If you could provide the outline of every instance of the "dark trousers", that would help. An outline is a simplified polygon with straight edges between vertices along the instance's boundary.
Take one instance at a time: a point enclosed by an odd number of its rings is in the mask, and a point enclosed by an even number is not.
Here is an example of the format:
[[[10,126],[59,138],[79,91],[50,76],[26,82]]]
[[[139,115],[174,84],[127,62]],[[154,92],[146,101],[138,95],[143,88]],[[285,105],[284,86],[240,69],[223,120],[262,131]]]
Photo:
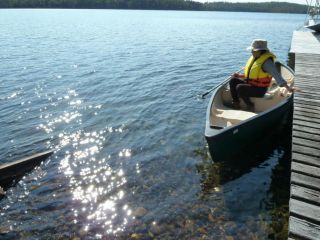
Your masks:
[[[231,95],[234,102],[239,102],[239,98],[242,98],[244,101],[248,106],[252,106],[254,104],[250,101],[250,97],[263,97],[267,90],[267,87],[259,87],[253,86],[249,84],[244,80],[236,78],[232,78],[229,83],[230,87]]]

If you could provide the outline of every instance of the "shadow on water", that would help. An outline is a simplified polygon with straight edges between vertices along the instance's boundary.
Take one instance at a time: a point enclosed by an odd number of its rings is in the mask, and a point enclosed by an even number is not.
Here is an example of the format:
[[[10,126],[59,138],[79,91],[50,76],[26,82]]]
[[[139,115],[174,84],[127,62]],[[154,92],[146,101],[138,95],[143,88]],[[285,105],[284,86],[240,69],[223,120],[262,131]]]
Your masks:
[[[284,150],[284,154],[279,158],[278,163],[272,171],[271,179],[271,183],[268,191],[271,196],[269,203],[267,207],[270,212],[272,217],[272,221],[271,225],[274,232],[268,236],[272,239],[288,239],[288,231],[289,209],[290,187],[291,166],[292,134],[292,129],[293,107],[288,114],[286,124],[282,130],[281,134],[279,137],[279,146]]]
[[[266,195],[267,196],[261,203],[260,209],[268,212],[271,220],[268,221],[269,229],[267,239],[287,239],[289,211],[290,181],[291,147],[292,121],[292,110],[284,117],[282,126],[271,132],[262,140],[258,142],[249,149],[246,149],[243,154],[235,159],[226,161],[219,161],[215,162],[210,159],[207,148],[196,153],[203,156],[203,162],[196,167],[201,176],[201,185],[202,193],[201,197],[205,199],[222,186],[240,178],[245,175],[258,168],[272,167],[271,176],[266,176],[271,179]],[[277,161],[274,166],[270,166],[268,159],[275,158]]]

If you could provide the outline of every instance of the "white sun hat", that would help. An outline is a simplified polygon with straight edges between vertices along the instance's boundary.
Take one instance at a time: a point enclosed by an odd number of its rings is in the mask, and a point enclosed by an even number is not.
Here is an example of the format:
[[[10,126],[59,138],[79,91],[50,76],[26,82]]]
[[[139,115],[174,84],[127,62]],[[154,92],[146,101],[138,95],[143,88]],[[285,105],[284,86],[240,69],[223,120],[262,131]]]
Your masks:
[[[264,50],[269,50],[267,46],[267,41],[263,39],[254,39],[251,45],[251,46],[248,47],[247,50],[257,51]]]

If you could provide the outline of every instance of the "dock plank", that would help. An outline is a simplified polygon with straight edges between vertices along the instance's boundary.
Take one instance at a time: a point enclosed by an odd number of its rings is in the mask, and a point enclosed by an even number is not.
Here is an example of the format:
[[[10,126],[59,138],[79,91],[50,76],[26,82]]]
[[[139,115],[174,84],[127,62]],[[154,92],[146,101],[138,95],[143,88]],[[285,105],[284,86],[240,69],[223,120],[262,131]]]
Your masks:
[[[295,96],[295,97],[304,98],[311,100],[315,100],[316,101],[320,100],[320,96],[316,94],[314,94],[303,92],[299,92],[301,93],[297,93]]]
[[[305,89],[300,89],[300,91],[295,92],[296,96],[298,94],[308,93],[306,94],[318,95],[317,92],[316,90],[315,92],[315,90],[311,88],[307,89],[303,88]]]
[[[319,178],[315,178],[298,173],[292,171],[291,176],[291,184],[294,184],[316,190],[320,190],[320,180]]]
[[[297,111],[296,111],[294,115],[298,119],[300,119],[304,120],[308,122],[314,122],[318,124],[320,124],[320,120],[318,115],[314,113],[305,113]]]
[[[305,104],[313,106],[320,107],[320,103],[310,100],[303,98],[295,97],[295,98],[294,102],[297,103]]]
[[[311,107],[310,109],[310,105],[295,105],[294,107],[294,111],[298,113],[299,112],[306,112],[310,113],[319,114],[320,110],[320,108],[316,109],[317,108],[313,108]]]
[[[308,147],[320,150],[320,142],[315,141],[307,139],[297,137],[293,136],[292,138],[292,142],[295,144]],[[317,144],[314,143],[319,143]]]
[[[316,82],[318,78],[317,77],[316,75],[312,74],[299,73],[299,72],[307,70],[308,72],[308,70],[310,67],[311,66],[306,66],[302,69],[299,68],[299,66],[296,66],[295,73],[295,78],[298,79],[299,79],[299,83],[303,82],[305,83]]]
[[[316,83],[317,83],[318,77],[313,75],[314,74],[309,75],[305,74],[299,74],[297,68],[296,71],[295,78],[300,80],[298,81],[300,82],[295,83],[297,84],[301,84],[302,83],[310,85]],[[308,69],[307,69],[303,70],[303,71],[307,70],[308,72]],[[295,93],[299,93],[301,92],[297,92]],[[302,91],[303,93],[303,88]]]
[[[296,88],[297,86],[299,90],[303,92],[318,92],[320,89],[320,87],[316,86],[314,85],[316,84],[308,84],[310,85],[304,84],[300,84],[299,82],[299,84],[295,84]],[[294,93],[296,94],[299,92]],[[299,86],[300,85],[300,88]]]
[[[293,113],[297,116],[301,116],[309,118],[308,119],[310,118],[315,121],[320,123],[320,116],[318,112],[318,114],[316,113],[309,112],[305,111],[301,111],[296,109],[294,110],[295,112]]]
[[[318,111],[320,111],[320,106],[317,106],[304,103],[295,102],[294,105],[294,110],[295,108],[299,108],[299,107],[304,109],[307,110]]]
[[[312,80],[309,76],[308,79],[309,80],[305,80],[297,78],[295,79],[299,79],[299,82],[298,82],[294,84],[306,86],[307,87],[311,85],[315,86],[316,88],[317,86],[317,84],[319,80],[317,78],[313,79]],[[317,92],[318,91],[313,91],[309,89],[305,90],[303,87],[302,89],[299,90],[301,91],[297,91],[296,90],[295,95],[299,94],[303,94],[308,92],[307,91],[311,93],[309,94],[316,94]]]
[[[310,99],[302,97],[296,96],[295,95],[295,100],[298,100],[303,101],[308,103],[312,103],[312,105],[320,106],[320,100],[314,99]]]
[[[312,91],[314,92],[319,91],[320,87],[320,86],[319,86],[312,84],[307,85],[303,84],[302,87],[301,89],[300,87],[300,91],[304,92],[305,91]],[[295,86],[300,85],[301,85],[300,82],[299,83],[295,83]],[[295,94],[298,93],[297,91]]]
[[[319,131],[320,127],[320,123],[314,122],[306,122],[304,118],[300,116],[295,116],[294,114],[293,119],[293,124],[299,125],[302,126],[310,127],[315,129],[315,131]]]
[[[311,70],[312,66],[308,65],[303,66],[301,65],[297,65],[295,68],[296,72],[297,72],[296,76],[298,77],[303,76],[304,78],[302,79],[305,79],[305,77],[309,77],[312,80],[314,80],[317,75],[315,74],[317,74],[317,70]],[[303,75],[299,74],[299,72],[304,72]]]
[[[297,125],[293,125],[292,130],[293,128],[293,132],[298,131],[299,131],[312,134],[315,135],[319,135],[320,133],[320,131],[318,131],[314,128],[305,126]]]
[[[310,156],[316,157],[318,158],[320,157],[320,153],[318,149],[313,148],[305,146],[294,144],[292,146],[292,151],[295,152],[303,154]]]
[[[313,204],[308,203],[298,200],[291,198],[289,203],[289,207],[291,210],[290,214],[293,215],[298,216],[306,220],[308,220],[316,224],[319,224],[320,222],[320,208],[317,206]]]
[[[316,82],[317,81],[312,82],[310,81],[306,82],[302,81],[297,82],[299,83],[295,83],[295,86],[298,86],[300,90],[300,93],[299,91],[294,94],[296,95],[304,93],[304,89],[306,88],[307,89],[310,91],[310,88],[313,88],[311,87],[317,85]]]
[[[315,190],[300,186],[293,184],[291,187],[291,197],[299,200],[309,202],[319,206],[320,204],[320,192],[319,190]]]
[[[320,167],[320,157],[309,156],[307,155],[295,152],[293,152],[292,155],[292,161],[304,163],[311,165]]]
[[[320,178],[319,173],[320,169],[319,167],[311,166],[307,164],[298,163],[293,161],[291,167],[292,171],[294,171],[298,173],[304,174],[315,178]]]
[[[320,135],[318,132],[317,134],[305,132],[304,131],[300,131],[300,129],[294,129],[293,133],[292,134],[293,137],[298,139],[300,138],[310,140],[312,141],[311,144],[314,144],[314,142],[318,142],[319,146],[320,144]]]
[[[301,71],[301,70],[303,71],[306,69],[302,69],[300,70],[298,65],[297,67],[296,65],[295,74],[296,79],[301,79],[301,82],[306,82],[306,83],[310,81],[315,81],[317,80],[317,76],[315,75],[308,75],[302,72]],[[299,81],[300,83],[300,80]]]
[[[297,218],[297,217],[290,216],[289,221],[289,235],[291,239],[304,239],[319,240],[320,238],[320,229],[319,225],[312,223],[309,222],[305,220]],[[303,238],[298,238],[301,237]]]

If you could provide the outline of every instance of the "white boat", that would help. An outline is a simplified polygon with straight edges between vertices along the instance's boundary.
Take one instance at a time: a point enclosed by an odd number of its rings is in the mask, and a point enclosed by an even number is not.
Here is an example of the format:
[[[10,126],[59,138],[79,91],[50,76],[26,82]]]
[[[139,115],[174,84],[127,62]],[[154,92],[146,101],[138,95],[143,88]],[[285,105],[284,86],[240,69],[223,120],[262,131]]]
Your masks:
[[[305,22],[305,27],[309,29],[313,30],[317,32],[320,32],[320,0],[306,0],[306,1],[308,5],[307,15],[307,19]]]

